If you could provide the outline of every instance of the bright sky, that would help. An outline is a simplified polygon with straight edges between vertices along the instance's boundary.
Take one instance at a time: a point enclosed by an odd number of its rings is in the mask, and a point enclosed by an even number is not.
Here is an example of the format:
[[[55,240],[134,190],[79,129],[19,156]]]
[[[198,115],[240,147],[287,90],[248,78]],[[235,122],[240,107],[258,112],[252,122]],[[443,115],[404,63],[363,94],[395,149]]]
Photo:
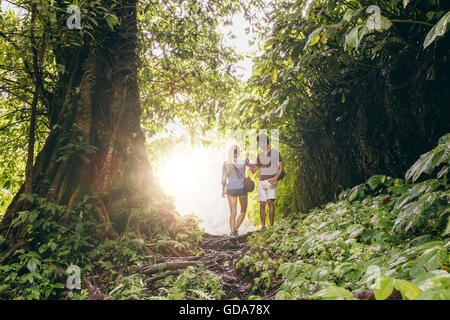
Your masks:
[[[245,55],[244,60],[238,63],[237,66],[238,71],[242,76],[244,81],[248,79],[251,75],[253,63],[250,54],[258,49],[253,45],[253,46],[248,42],[252,40],[252,34],[245,31],[246,28],[250,27],[249,22],[245,19],[243,14],[240,13],[233,16],[232,21],[232,25],[228,25],[226,26],[222,25],[218,28],[223,34],[226,45],[232,47],[236,48],[239,54]]]
[[[16,6],[13,4],[9,3],[5,1],[1,1],[1,6],[2,12],[6,12],[10,10],[11,8],[16,14],[16,15],[20,16],[22,14],[26,12],[25,9],[20,8]]]

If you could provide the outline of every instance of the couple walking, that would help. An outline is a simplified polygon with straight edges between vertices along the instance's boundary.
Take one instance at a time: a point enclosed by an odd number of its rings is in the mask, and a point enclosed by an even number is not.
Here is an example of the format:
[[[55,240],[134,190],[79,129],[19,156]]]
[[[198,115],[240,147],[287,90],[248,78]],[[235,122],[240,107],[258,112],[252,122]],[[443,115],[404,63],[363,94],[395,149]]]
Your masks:
[[[248,158],[244,160],[240,158],[240,148],[236,145],[232,146],[229,151],[227,161],[223,164],[222,177],[222,197],[228,199],[230,210],[230,221],[231,237],[237,236],[237,230],[244,220],[248,203],[248,199],[247,192],[244,186],[244,182],[246,178],[246,166],[253,173],[260,170],[258,186],[258,200],[260,204],[260,217],[262,228],[265,229],[266,209],[268,203],[270,225],[274,224],[275,208],[274,200],[275,200],[278,179],[283,175],[284,169],[281,156],[278,150],[271,149],[268,136],[264,134],[259,134],[256,139],[261,151],[258,155],[255,164],[250,163]],[[240,214],[236,220],[238,198],[240,205]]]

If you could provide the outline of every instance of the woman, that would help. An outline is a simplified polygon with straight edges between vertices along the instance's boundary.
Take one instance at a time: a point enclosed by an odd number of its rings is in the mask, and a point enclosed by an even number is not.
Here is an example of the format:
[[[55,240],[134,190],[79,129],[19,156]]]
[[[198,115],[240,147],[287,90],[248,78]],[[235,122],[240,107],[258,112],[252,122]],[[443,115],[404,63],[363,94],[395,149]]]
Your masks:
[[[227,196],[230,208],[230,226],[231,232],[230,236],[234,238],[238,234],[237,230],[244,220],[247,208],[248,199],[247,194],[244,188],[244,183],[246,167],[247,164],[245,160],[239,158],[240,150],[237,145],[234,145],[229,149],[227,161],[223,163],[222,178],[222,197],[225,198],[225,193]],[[238,219],[236,219],[238,197],[241,210]]]

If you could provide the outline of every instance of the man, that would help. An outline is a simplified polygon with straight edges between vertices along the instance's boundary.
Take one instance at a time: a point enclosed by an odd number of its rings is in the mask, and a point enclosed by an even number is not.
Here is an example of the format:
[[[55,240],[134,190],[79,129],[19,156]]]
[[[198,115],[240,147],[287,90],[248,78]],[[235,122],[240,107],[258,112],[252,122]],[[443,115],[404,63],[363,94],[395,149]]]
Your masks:
[[[276,195],[277,182],[284,169],[281,156],[278,150],[274,149],[271,149],[269,139],[266,134],[261,134],[257,136],[257,142],[261,150],[262,151],[258,154],[256,164],[250,166],[251,173],[255,173],[259,168],[260,174],[258,185],[258,200],[260,204],[260,214],[262,229],[265,229],[266,207],[267,203],[269,207],[269,217],[270,225],[272,226],[274,222],[275,211],[275,207],[274,203]]]

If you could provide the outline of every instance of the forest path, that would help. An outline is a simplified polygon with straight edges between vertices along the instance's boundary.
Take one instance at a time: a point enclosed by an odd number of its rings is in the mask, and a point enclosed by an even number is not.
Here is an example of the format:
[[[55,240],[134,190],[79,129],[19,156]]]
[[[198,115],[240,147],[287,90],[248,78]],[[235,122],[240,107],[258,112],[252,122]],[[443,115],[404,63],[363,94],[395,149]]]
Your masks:
[[[253,286],[253,279],[238,272],[234,267],[237,262],[249,253],[250,249],[246,243],[247,237],[253,233],[249,232],[233,238],[227,235],[216,235],[205,233],[200,247],[202,251],[202,255],[192,256],[185,256],[171,257],[170,259],[160,263],[144,266],[140,272],[150,275],[145,281],[147,288],[151,290],[156,282],[156,281],[164,278],[170,275],[176,275],[183,271],[187,266],[203,265],[213,272],[217,275],[221,276],[223,289],[225,293],[222,299],[231,299],[235,298],[242,299],[246,299],[253,294],[251,289]],[[157,271],[158,274],[150,276]]]

